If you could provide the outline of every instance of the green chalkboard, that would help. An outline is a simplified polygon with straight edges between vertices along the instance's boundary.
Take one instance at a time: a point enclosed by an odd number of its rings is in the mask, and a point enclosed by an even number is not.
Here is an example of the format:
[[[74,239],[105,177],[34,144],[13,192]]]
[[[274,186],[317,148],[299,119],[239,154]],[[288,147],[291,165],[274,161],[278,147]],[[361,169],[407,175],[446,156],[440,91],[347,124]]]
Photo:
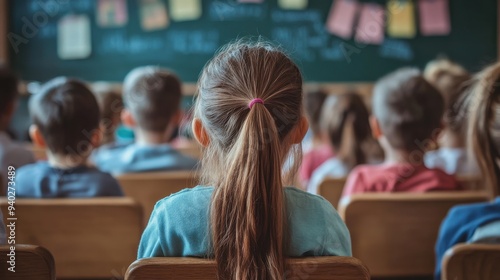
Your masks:
[[[74,76],[93,81],[98,80],[120,81],[132,67],[150,64],[159,65],[174,69],[185,82],[195,82],[203,66],[220,46],[237,38],[260,35],[280,44],[286,49],[301,68],[307,81],[335,82],[350,81],[373,81],[396,68],[409,65],[424,66],[427,61],[439,55],[445,55],[461,63],[471,71],[475,71],[497,59],[497,0],[450,0],[451,34],[444,36],[423,37],[419,32],[415,38],[403,40],[386,37],[383,45],[360,45],[352,40],[345,40],[327,33],[325,23],[333,0],[309,0],[307,9],[298,11],[280,9],[276,0],[264,0],[262,4],[242,4],[234,0],[202,0],[203,13],[199,21],[171,22],[167,29],[149,32],[141,30],[138,0],[127,0],[128,22],[123,28],[100,28],[96,22],[96,0],[13,0],[9,2],[10,32],[24,38],[17,46],[17,52],[12,45],[10,51],[11,64],[27,80],[44,81],[58,75]],[[60,60],[57,55],[57,22],[61,17],[71,13],[88,15],[91,21],[92,53],[89,58],[80,60]],[[386,4],[385,0],[367,1],[358,2]],[[26,27],[28,21],[35,29]],[[416,18],[418,27],[418,8]],[[34,21],[41,25],[36,27]]]

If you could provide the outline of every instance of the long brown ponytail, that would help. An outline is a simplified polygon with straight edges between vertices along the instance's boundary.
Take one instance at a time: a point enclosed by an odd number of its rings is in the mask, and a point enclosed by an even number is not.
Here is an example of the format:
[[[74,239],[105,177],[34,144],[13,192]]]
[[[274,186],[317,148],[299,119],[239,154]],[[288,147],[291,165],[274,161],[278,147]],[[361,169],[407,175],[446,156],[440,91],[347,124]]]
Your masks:
[[[195,116],[200,119],[210,138],[210,143],[205,150],[202,164],[204,184],[209,184],[215,187],[210,215],[213,246],[213,252],[217,263],[219,279],[282,279],[285,271],[285,254],[287,246],[286,216],[283,189],[283,166],[291,146],[289,138],[290,131],[298,124],[301,116],[302,82],[300,71],[294,63],[280,51],[264,43],[245,43],[239,42],[227,46],[206,65],[199,80],[199,95],[197,100]],[[249,108],[249,102],[257,97],[263,100],[263,104],[257,103]]]
[[[500,62],[485,69],[475,76],[471,91],[469,100],[470,112],[468,135],[472,150],[482,171],[487,186],[493,196],[499,195],[500,191],[500,170],[498,164],[498,159],[500,159]]]

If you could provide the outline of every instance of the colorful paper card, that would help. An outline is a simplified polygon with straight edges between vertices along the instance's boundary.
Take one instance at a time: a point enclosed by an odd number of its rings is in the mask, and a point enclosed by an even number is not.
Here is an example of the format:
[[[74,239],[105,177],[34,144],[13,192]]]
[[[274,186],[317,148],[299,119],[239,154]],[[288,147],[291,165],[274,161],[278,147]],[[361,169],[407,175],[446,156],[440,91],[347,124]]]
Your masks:
[[[451,28],[449,12],[449,7],[448,0],[420,0],[419,3],[420,27],[420,31],[423,35],[427,36],[440,35],[447,35],[451,32]]]
[[[384,39],[384,17],[385,11],[381,5],[375,4],[370,3],[361,5],[360,14],[358,24],[356,31],[355,40],[361,43],[368,44],[376,44],[381,45]]]
[[[308,4],[308,0],[278,0],[278,3],[279,7],[283,9],[300,10],[307,8]]]
[[[172,20],[177,21],[186,21],[199,19],[202,15],[202,11],[201,0],[170,0],[170,4],[169,9]]]
[[[165,3],[160,0],[139,0],[139,7],[140,12],[141,24],[142,28],[147,31],[152,31],[165,28],[169,25],[169,20]]]
[[[89,17],[86,15],[67,15],[60,19],[58,23],[57,51],[59,59],[81,59],[89,57],[91,53],[91,26]]]
[[[387,13],[388,21],[387,32],[390,37],[405,38],[411,38],[415,37],[416,33],[415,16],[414,5],[413,1],[409,0],[389,0],[387,4]]]
[[[387,58],[391,58],[403,61],[411,61],[414,56],[413,51],[409,43],[405,41],[401,40],[386,38],[380,48],[380,56]]]
[[[128,22],[127,4],[125,0],[99,0],[97,7],[97,24],[101,27],[120,27],[125,25]]]
[[[326,25],[327,30],[331,33],[345,39],[349,39],[352,37],[354,21],[356,17],[358,10],[358,4],[356,0],[335,0],[330,10]]]

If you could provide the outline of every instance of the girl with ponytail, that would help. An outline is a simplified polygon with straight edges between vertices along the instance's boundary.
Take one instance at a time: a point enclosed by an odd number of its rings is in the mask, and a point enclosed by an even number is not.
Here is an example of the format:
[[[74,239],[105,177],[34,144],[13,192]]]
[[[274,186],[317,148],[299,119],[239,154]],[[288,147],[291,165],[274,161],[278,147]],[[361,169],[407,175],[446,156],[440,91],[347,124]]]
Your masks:
[[[216,258],[218,279],[285,279],[286,269],[286,257],[322,255],[351,256],[350,239],[348,230],[331,204],[324,199],[287,186],[294,178],[299,162],[295,162],[292,172],[285,172],[283,167],[290,158],[300,158],[300,144],[308,126],[302,112],[302,78],[299,69],[283,52],[263,42],[253,43],[236,42],[225,47],[205,66],[198,83],[199,90],[195,108],[193,130],[195,137],[203,147],[202,174],[202,186],[184,190],[165,198],[157,203],[140,243],[138,257],[177,256],[190,256]]]
[[[383,152],[377,141],[372,135],[369,120],[369,112],[361,97],[356,92],[349,92],[342,94],[329,96],[324,104],[320,123],[323,130],[327,133],[326,137],[329,141],[332,148],[336,152],[336,156],[328,160],[316,169],[308,186],[308,191],[316,195],[319,186],[325,178],[345,178],[353,168],[360,164],[373,163],[377,163],[383,161]]]
[[[441,262],[443,256],[448,249],[459,243],[472,242],[482,243],[487,242],[500,243],[500,196],[500,171],[499,167],[500,157],[500,62],[482,70],[473,80],[467,102],[469,109],[467,113],[469,121],[468,128],[468,142],[471,150],[475,156],[480,167],[486,187],[492,198],[497,198],[490,202],[458,206],[451,209],[441,226],[436,248],[437,260],[435,278],[441,280]]]

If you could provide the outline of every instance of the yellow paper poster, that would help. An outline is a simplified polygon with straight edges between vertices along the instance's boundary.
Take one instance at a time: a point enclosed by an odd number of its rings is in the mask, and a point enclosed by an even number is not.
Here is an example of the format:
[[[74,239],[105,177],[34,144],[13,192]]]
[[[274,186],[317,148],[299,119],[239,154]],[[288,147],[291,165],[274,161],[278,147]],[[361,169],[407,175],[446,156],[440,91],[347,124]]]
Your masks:
[[[308,2],[308,0],[278,0],[279,7],[283,9],[301,10],[307,8]]]
[[[177,21],[184,21],[195,20],[200,18],[202,13],[201,0],[169,0],[170,5],[169,8],[172,20]]]
[[[406,38],[412,38],[416,36],[416,31],[414,5],[413,1],[409,0],[389,0],[387,4],[387,15],[388,19],[387,28],[388,35],[391,37]]]
[[[147,31],[151,31],[166,28],[169,24],[169,20],[167,12],[165,3],[160,0],[139,0],[140,7],[140,11],[141,23],[142,28]]]

